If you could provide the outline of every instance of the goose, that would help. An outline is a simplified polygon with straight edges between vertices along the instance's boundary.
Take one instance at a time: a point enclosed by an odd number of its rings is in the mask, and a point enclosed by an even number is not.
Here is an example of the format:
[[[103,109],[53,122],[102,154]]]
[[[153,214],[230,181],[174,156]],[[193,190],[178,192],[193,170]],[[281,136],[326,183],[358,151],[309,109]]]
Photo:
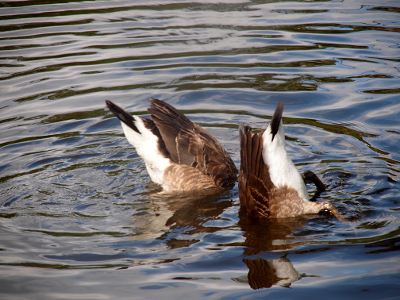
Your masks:
[[[121,121],[123,131],[129,143],[135,147],[138,154],[143,160],[152,181],[160,185],[165,192],[188,191],[209,191],[213,192],[231,189],[235,184],[238,172],[234,163],[226,151],[216,139],[206,130],[193,122],[171,105],[158,99],[150,98],[149,119],[130,114],[122,108],[106,99],[107,108]]]
[[[340,215],[331,202],[314,202],[310,200],[304,180],[311,180],[316,184],[318,189],[321,190],[325,188],[322,182],[313,172],[309,171],[305,172],[304,177],[299,173],[286,151],[284,130],[283,126],[282,117],[284,106],[283,101],[280,101],[266,130],[261,134],[251,132],[250,127],[246,126],[241,122],[239,126],[240,146],[240,155],[241,159],[238,188],[240,201],[241,205],[246,211],[249,216],[257,219],[294,217],[306,214],[314,214],[324,211],[328,211],[340,219]]]

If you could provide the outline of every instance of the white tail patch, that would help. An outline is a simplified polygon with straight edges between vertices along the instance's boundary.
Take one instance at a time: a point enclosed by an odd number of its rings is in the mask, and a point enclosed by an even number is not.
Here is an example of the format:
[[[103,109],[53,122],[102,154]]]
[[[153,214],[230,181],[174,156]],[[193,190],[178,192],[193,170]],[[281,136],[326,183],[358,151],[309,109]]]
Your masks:
[[[153,182],[157,183],[161,185],[163,184],[164,173],[165,169],[171,165],[172,163],[169,158],[166,157],[160,153],[158,146],[159,141],[157,136],[153,134],[150,130],[146,128],[141,118],[137,116],[133,116],[135,121],[135,125],[140,133],[135,131],[125,124],[126,123],[121,122],[122,127],[125,135],[130,144],[131,144],[135,147],[138,154],[144,161],[148,172]]]
[[[286,151],[284,130],[282,120],[280,122],[279,129],[272,142],[271,124],[270,124],[263,134],[263,156],[264,162],[268,165],[270,177],[275,186],[279,188],[280,187],[287,186],[295,189],[304,200],[309,200],[308,192],[302,177],[289,157]]]

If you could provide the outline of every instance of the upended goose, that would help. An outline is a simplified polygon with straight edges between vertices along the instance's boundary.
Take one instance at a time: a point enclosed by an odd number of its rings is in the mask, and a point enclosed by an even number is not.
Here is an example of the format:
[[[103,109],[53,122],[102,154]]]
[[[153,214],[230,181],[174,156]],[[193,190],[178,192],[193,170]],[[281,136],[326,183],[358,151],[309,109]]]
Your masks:
[[[284,105],[281,100],[276,109],[269,125],[263,134],[252,133],[249,127],[245,127],[242,122],[239,128],[239,132],[241,148],[240,152],[241,160],[239,179],[239,196],[241,205],[246,211],[249,216],[259,219],[293,217],[305,214],[309,214],[318,213],[322,211],[329,211],[339,219],[342,219],[335,207],[329,202],[320,202],[320,203],[309,201],[309,196],[303,179],[286,152],[284,131],[282,120],[282,116]],[[319,189],[324,188],[323,184],[313,172],[309,171],[304,175],[313,181]]]
[[[206,130],[193,122],[172,106],[161,100],[150,98],[150,119],[132,115],[111,101],[106,100],[107,107],[120,121],[126,137],[144,161],[148,172],[153,182],[160,184],[165,192],[182,191],[191,191],[198,190],[203,192],[208,191],[230,189],[234,186],[237,179],[237,170],[231,158],[217,140]]]

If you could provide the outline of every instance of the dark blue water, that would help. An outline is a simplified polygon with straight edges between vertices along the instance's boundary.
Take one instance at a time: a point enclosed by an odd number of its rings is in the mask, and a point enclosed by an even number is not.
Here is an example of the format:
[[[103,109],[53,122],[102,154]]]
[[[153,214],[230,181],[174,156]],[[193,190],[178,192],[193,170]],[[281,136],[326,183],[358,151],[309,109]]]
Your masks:
[[[398,1],[219,1],[165,1],[4,1],[0,5],[0,299],[212,299],[400,299],[400,182],[400,59],[400,6]],[[104,99],[112,100],[135,114],[147,114],[148,97],[160,98],[175,106],[212,133],[224,146],[239,167],[238,123],[243,122],[261,130],[266,127],[279,100],[285,101],[284,121],[288,152],[300,171],[311,170],[318,174],[329,188],[317,199],[331,201],[345,217],[344,222],[328,216],[308,216],[287,220],[272,220],[260,226],[247,219],[240,211],[237,187],[221,195],[201,198],[159,196],[160,187],[152,183],[140,158],[124,137],[118,120],[105,109]]]

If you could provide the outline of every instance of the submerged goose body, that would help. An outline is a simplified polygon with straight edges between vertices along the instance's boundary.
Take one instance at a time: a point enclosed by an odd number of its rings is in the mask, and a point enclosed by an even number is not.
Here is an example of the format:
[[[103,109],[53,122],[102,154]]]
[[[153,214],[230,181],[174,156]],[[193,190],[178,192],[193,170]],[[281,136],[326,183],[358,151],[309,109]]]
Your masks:
[[[202,190],[229,189],[235,185],[237,170],[231,158],[220,144],[208,131],[191,121],[172,106],[163,101],[151,98],[150,103],[151,107],[147,110],[150,114],[150,119],[132,115],[111,101],[106,100],[107,107],[120,120],[125,135],[128,140],[135,148],[144,161],[148,172],[153,182],[160,184],[166,192]]]
[[[320,203],[309,201],[309,196],[303,179],[286,152],[284,131],[282,121],[283,103],[281,100],[276,109],[269,125],[262,135],[257,133],[253,134],[249,128],[240,123],[239,131],[241,147],[241,163],[239,179],[239,194],[241,206],[245,208],[248,215],[259,219],[272,218],[295,217],[303,214],[318,213],[324,210],[328,210],[333,214],[338,217],[339,215],[335,207],[329,202],[320,202]],[[307,174],[311,174],[316,175],[309,171]]]

